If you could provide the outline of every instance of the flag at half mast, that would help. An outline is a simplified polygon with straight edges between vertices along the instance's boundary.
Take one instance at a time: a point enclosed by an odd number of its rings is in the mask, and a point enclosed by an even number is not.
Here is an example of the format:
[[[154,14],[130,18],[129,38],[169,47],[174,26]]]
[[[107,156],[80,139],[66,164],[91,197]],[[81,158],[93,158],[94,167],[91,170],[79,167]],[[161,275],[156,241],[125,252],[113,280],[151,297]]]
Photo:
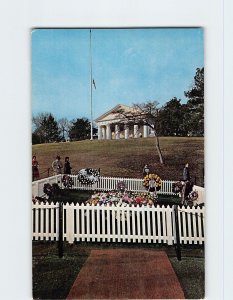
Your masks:
[[[93,84],[95,89],[96,89],[96,85],[94,79],[93,80]]]

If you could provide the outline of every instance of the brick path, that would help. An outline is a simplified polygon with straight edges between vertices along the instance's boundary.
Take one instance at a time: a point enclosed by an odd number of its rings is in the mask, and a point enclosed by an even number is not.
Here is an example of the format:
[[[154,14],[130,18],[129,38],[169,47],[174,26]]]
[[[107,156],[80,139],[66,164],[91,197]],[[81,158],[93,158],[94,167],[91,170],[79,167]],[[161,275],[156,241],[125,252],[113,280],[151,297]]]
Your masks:
[[[77,277],[71,289],[67,299],[185,299],[182,289],[175,273],[165,252],[161,251],[134,249],[117,249],[112,250],[92,250],[90,255]]]

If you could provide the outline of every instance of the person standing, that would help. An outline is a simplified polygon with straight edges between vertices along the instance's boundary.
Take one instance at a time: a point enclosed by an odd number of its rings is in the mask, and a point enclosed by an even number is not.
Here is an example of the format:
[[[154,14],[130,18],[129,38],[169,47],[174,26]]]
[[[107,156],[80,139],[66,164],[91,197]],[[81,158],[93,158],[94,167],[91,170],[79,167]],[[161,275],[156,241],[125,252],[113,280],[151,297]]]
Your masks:
[[[32,181],[39,179],[39,164],[37,160],[35,154],[32,158]]]
[[[156,182],[153,178],[150,178],[148,188],[148,192],[150,192],[151,196],[152,194],[154,198],[157,198]]]
[[[53,175],[57,175],[62,173],[63,164],[62,164],[60,156],[59,155],[57,156],[55,161],[53,161],[52,166],[53,171]]]
[[[183,179],[186,183],[186,181],[190,181],[191,177],[190,178],[189,165],[190,164],[186,163],[184,168],[183,171]]]
[[[191,176],[190,178],[189,165],[190,164],[186,163],[184,168],[183,171],[183,184],[182,188],[181,195],[182,204],[184,204],[188,201],[186,201],[190,191],[191,191],[192,187],[191,183],[190,182]]]
[[[70,165],[69,157],[65,157],[64,170],[64,174],[71,174],[71,171],[72,167]]]
[[[146,163],[143,169],[143,177],[146,177],[144,176],[149,175],[150,170],[147,164]]]

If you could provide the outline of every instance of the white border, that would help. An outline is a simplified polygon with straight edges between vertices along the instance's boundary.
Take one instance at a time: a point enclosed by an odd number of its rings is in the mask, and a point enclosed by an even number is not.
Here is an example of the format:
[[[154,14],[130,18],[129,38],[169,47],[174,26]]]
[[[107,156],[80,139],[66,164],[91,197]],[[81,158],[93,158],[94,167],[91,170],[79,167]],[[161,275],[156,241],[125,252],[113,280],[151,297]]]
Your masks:
[[[31,113],[30,94],[30,29],[37,27],[135,27],[203,26],[205,30],[205,73],[206,83],[205,87],[206,95],[206,161],[207,212],[207,278],[206,299],[223,299],[228,296],[230,292],[231,282],[226,280],[225,273],[229,273],[228,261],[223,259],[223,254],[229,254],[228,247],[223,247],[223,216],[231,219],[230,202],[226,200],[227,212],[223,210],[223,199],[222,186],[224,186],[223,178],[223,150],[228,162],[232,161],[231,154],[223,146],[223,128],[227,137],[232,135],[228,128],[231,120],[230,107],[228,101],[223,107],[223,36],[225,41],[232,36],[229,11],[232,11],[232,5],[230,0],[221,1],[217,0],[198,0],[194,1],[180,0],[146,0],[142,1],[136,0],[101,0],[97,1],[89,0],[82,1],[74,0],[65,1],[57,0],[48,0],[32,1],[28,0],[14,1],[6,0],[0,4],[1,16],[0,20],[1,24],[1,64],[0,72],[1,92],[1,138],[3,142],[1,149],[1,182],[5,185],[1,194],[2,212],[5,216],[1,218],[1,237],[3,245],[1,252],[2,263],[1,268],[1,295],[5,299],[31,299],[31,250],[30,241],[31,237],[30,226],[30,179],[28,175],[22,176],[22,174],[30,174],[30,167],[31,151],[29,146],[30,140]],[[231,69],[225,61],[225,77],[229,75]],[[230,82],[226,80],[225,91],[225,97],[230,95],[230,89],[227,90],[227,82],[230,88]],[[229,58],[233,52],[224,50]],[[224,220],[225,228],[229,227],[229,222]],[[229,232],[225,233],[225,244],[226,237],[230,239]],[[223,27],[223,17],[225,17],[225,27]],[[225,112],[225,124],[223,120],[223,112]],[[230,165],[226,164],[225,173]],[[229,192],[226,186],[225,194]],[[10,180],[5,177],[7,173]]]

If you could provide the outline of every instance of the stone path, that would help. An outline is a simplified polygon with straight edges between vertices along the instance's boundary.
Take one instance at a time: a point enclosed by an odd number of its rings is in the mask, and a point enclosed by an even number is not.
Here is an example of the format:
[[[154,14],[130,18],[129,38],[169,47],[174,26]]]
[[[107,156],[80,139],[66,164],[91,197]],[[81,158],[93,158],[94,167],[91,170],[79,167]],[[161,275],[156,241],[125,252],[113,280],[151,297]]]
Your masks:
[[[90,255],[77,277],[71,289],[67,299],[185,299],[182,289],[166,253],[161,251],[135,249],[114,249],[112,250],[92,250]]]

